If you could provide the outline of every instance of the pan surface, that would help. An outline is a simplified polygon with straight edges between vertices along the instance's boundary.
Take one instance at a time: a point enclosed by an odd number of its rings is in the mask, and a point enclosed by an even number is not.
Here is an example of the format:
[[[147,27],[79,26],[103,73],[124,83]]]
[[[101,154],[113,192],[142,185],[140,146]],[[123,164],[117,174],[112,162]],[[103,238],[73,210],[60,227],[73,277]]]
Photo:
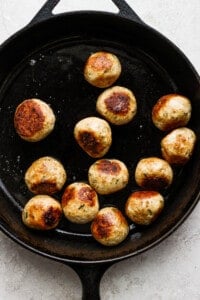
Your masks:
[[[160,149],[160,140],[164,135],[154,127],[151,121],[151,109],[159,97],[167,93],[176,92],[186,95],[192,100],[193,112],[191,121],[188,126],[193,129],[199,139],[199,127],[198,116],[200,112],[199,100],[200,85],[198,76],[189,62],[177,48],[155,31],[144,25],[112,14],[83,12],[63,14],[41,23],[29,27],[17,34],[0,49],[0,121],[1,142],[0,155],[0,177],[1,181],[0,202],[1,226],[6,233],[21,244],[34,251],[58,260],[67,262],[94,263],[118,260],[142,252],[160,241],[177,227],[187,216],[198,201],[199,193],[199,183],[200,159],[199,142],[197,142],[194,154],[190,162],[184,168],[174,169],[175,179],[171,187],[163,192],[165,199],[165,209],[156,222],[147,228],[140,227],[130,223],[130,234],[124,242],[116,247],[106,248],[96,243],[90,233],[89,225],[81,226],[74,225],[68,222],[63,218],[58,228],[50,232],[36,232],[28,229],[21,223],[21,212],[24,205],[31,196],[24,183],[24,173],[33,160],[45,155],[54,156],[62,162],[68,173],[68,184],[74,181],[87,180],[87,171],[90,165],[95,161],[82,152],[75,142],[73,136],[73,128],[77,121],[88,116],[98,116],[95,110],[96,98],[103,91],[90,85],[83,79],[83,67],[87,57],[93,52],[100,50],[110,51],[118,56],[122,65],[122,73],[116,84],[130,88],[135,94],[138,104],[138,112],[134,120],[127,125],[119,127],[112,126],[113,138],[113,144],[106,157],[120,159],[128,166],[130,173],[130,182],[126,189],[118,193],[100,198],[101,207],[112,205],[118,207],[124,212],[124,204],[129,194],[138,188],[134,180],[134,172],[136,164],[140,158],[150,156],[161,156]],[[23,141],[16,135],[13,125],[13,116],[16,106],[25,99],[34,97],[42,99],[50,104],[56,115],[57,120],[55,129],[51,135],[41,142],[32,144]],[[56,196],[59,200],[62,193]]]

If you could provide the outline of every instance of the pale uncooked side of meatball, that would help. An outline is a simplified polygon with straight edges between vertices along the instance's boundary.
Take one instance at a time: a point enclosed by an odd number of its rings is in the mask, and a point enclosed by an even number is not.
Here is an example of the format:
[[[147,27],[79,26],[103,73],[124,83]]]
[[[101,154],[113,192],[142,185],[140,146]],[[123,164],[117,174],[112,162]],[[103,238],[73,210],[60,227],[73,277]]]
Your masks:
[[[82,149],[90,156],[94,158],[99,158],[104,156],[108,151],[112,143],[112,132],[110,126],[107,121],[104,120],[100,118],[94,117],[88,117],[81,120],[75,125],[74,132],[74,136],[77,142]]]
[[[61,206],[59,202],[53,198],[47,195],[37,195],[30,199],[26,204],[22,212],[22,220],[25,225],[30,228],[40,230],[49,230],[54,228],[58,225],[62,215],[62,210]]]
[[[126,214],[129,218],[131,220],[135,223],[141,225],[148,225],[152,223],[159,215],[162,211],[164,207],[164,199],[162,195],[156,191],[152,191],[148,190],[150,191],[137,191],[132,193],[129,197],[125,205],[125,212]]]
[[[129,227],[127,222],[120,210],[114,207],[105,207],[100,210],[95,218],[92,223],[91,228],[91,232],[94,238],[100,243],[106,246],[113,246],[117,245],[126,239],[127,236],[129,232]]]
[[[100,114],[111,123],[117,125],[121,125],[129,123],[134,117],[137,111],[137,104],[136,99],[132,91],[124,87],[118,86],[114,86],[114,87],[107,89],[102,93],[100,95],[97,100],[96,107],[97,110],[99,114]]]
[[[192,108],[190,100],[186,97],[178,94],[169,94],[161,97],[158,101],[154,106],[152,112],[152,120],[155,126],[159,129],[163,131],[168,131],[172,130],[176,128],[186,126],[189,121],[191,117],[191,114]]]
[[[84,76],[87,82],[88,82],[92,85],[101,88],[105,88],[111,86],[119,77],[121,73],[121,64],[117,56],[112,53],[100,51],[90,55],[87,60],[84,67]]]
[[[99,210],[99,205],[98,196],[94,189],[90,186],[87,184],[83,182],[75,182],[66,187],[66,188],[62,197],[62,202],[61,202],[64,214],[66,218],[70,221],[74,223],[80,224],[84,224],[90,222],[94,219],[97,214]]]
[[[99,194],[104,195],[113,193],[125,188],[128,183],[129,179],[129,174],[128,170],[126,166],[123,162],[116,159],[102,159],[95,162],[95,163],[90,166],[88,173],[88,179],[90,184]]]
[[[46,156],[40,158],[33,162],[29,168],[27,170],[25,174],[25,182],[28,188],[32,193],[37,194],[44,194],[51,195],[61,190],[65,183],[67,179],[67,174],[62,164],[56,159],[52,157]]]
[[[138,163],[135,170],[135,179],[137,184],[141,187],[147,189],[159,190],[165,188],[166,188],[172,183],[173,177],[173,171],[171,167],[168,162],[164,160],[157,157],[150,157],[142,159],[138,162]]]
[[[190,129],[186,127],[182,127],[174,130],[164,137],[161,141],[161,150],[163,158],[171,164],[179,165],[183,165],[189,161],[193,153],[194,148],[196,140],[196,136],[193,130]]]
[[[33,99],[29,99],[25,100],[17,106],[14,116],[14,124],[16,131],[21,138],[29,142],[37,142],[47,137],[52,131],[54,129],[56,118],[53,111],[48,104],[43,101],[39,99]]]

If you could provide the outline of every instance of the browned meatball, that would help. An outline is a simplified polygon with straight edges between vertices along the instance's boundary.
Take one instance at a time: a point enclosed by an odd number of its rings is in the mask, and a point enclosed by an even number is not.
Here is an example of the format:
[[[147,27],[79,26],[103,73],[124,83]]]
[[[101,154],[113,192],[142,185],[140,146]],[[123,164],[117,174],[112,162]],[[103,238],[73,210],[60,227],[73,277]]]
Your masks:
[[[180,127],[185,126],[189,121],[190,120],[192,107],[189,99],[181,95],[177,94],[169,94],[160,98],[153,108],[152,113],[152,118],[154,125],[158,128],[163,131],[167,131]]]
[[[121,65],[119,60],[116,55],[106,52],[100,52],[102,51],[94,53],[90,55],[86,62],[84,69],[84,76],[87,81],[92,85],[101,88],[105,88],[110,86],[117,80],[121,73]]]
[[[183,165],[188,162],[192,155],[194,148],[196,140],[196,135],[191,129],[184,127],[181,128],[175,129],[162,139],[161,144],[161,149],[163,158],[167,160],[170,164]]]
[[[126,215],[135,223],[141,225],[148,225],[152,223],[158,216],[160,214],[164,207],[164,199],[162,195],[155,191],[139,191],[132,193],[129,197],[126,203],[125,208]]]
[[[51,133],[54,127],[55,123],[55,116],[51,108],[44,102],[38,99],[28,99],[22,102],[16,109],[14,117],[14,124],[16,131],[21,138],[27,141],[32,142],[36,142],[41,140]]]
[[[123,162],[115,159],[102,159],[95,162],[95,163],[90,166],[88,173],[88,179],[91,186],[100,194],[110,194],[118,191],[124,188],[128,183],[129,177],[129,173],[127,168]]]
[[[167,187],[172,183],[173,177],[173,172],[171,167],[168,162],[162,159],[155,157],[150,157],[142,159],[138,162],[138,163],[136,167],[135,174],[135,179],[138,185],[143,188],[148,189],[159,190]]]
[[[100,243],[106,246],[112,246],[117,245],[123,241],[127,236],[129,232],[129,227],[127,222],[125,218],[122,214],[121,211],[116,208],[112,207],[107,207],[101,209],[93,221],[91,227],[91,231],[94,238]]]
[[[53,198],[47,195],[37,195],[30,199],[26,204],[23,210],[22,215],[22,219],[24,224],[29,227],[34,229],[41,230],[47,230],[55,228],[58,224],[62,215],[62,210],[61,206],[59,202]]]
[[[38,159],[32,163],[30,167],[28,169],[25,174],[25,181],[27,186],[29,190],[35,194],[46,194],[50,195],[55,193],[61,190],[67,178],[67,176],[66,172],[64,168],[60,162],[54,158],[46,156]]]
[[[81,182],[76,182],[71,184],[66,188],[62,197],[62,206],[65,217],[70,221],[74,223],[80,224],[84,224],[89,222],[92,221],[97,214],[99,209],[99,205],[98,198],[97,194],[94,189],[89,186],[88,184]]]
[[[109,125],[105,120],[95,117],[89,117],[84,119],[83,119],[77,123],[74,129],[74,136],[77,142],[82,149],[90,156],[94,158],[98,158],[104,156],[108,151],[111,145],[112,141],[112,134],[111,129]]]
[[[137,105],[135,97],[132,92],[128,89],[124,87],[119,86],[115,86],[106,90],[99,96],[97,100],[96,107],[97,111],[110,122],[113,124],[118,125],[122,125],[127,123],[131,121],[135,115],[137,110]]]

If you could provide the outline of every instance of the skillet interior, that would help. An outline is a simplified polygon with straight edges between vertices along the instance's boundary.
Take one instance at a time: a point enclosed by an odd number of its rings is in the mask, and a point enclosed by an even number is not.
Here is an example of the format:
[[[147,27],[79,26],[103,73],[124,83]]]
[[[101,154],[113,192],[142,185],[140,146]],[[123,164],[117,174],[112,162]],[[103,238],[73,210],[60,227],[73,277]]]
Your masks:
[[[6,232],[21,243],[32,249],[60,260],[90,262],[99,262],[119,259],[143,251],[157,242],[174,229],[193,207],[198,200],[200,163],[199,154],[199,143],[197,143],[193,158],[184,168],[174,169],[175,179],[170,189],[163,191],[166,203],[164,211],[157,221],[151,226],[144,228],[130,223],[131,231],[126,241],[116,247],[106,248],[96,243],[90,235],[89,225],[72,225],[63,218],[58,229],[50,232],[35,232],[24,227],[21,221],[21,210],[25,203],[32,195],[27,189],[24,183],[23,177],[26,170],[33,160],[45,155],[50,155],[59,159],[64,165],[68,173],[68,184],[76,180],[87,180],[87,169],[95,161],[82,152],[73,139],[73,128],[77,121],[88,116],[98,116],[95,110],[96,98],[103,90],[90,86],[83,78],[83,70],[84,62],[91,52],[102,50],[111,51],[118,56],[122,64],[122,74],[116,84],[130,88],[135,94],[138,104],[138,112],[134,120],[127,125],[119,127],[112,126],[113,134],[113,144],[106,157],[120,159],[125,162],[130,171],[130,182],[127,188],[121,192],[105,197],[100,197],[101,207],[111,205],[117,206],[124,212],[124,204],[129,194],[138,188],[134,180],[134,171],[137,161],[141,158],[147,156],[160,156],[160,140],[164,135],[154,127],[151,121],[151,111],[152,107],[159,97],[167,93],[176,92],[182,93],[191,99],[193,107],[192,119],[189,125],[199,137],[199,127],[198,116],[200,112],[199,101],[199,94],[200,84],[195,72],[185,57],[168,41],[156,32],[145,26],[110,14],[100,13],[84,13],[64,14],[24,30],[9,41],[0,49],[0,80],[1,84],[0,101],[0,128],[1,136],[0,157],[1,199],[0,204],[1,224]],[[22,100],[33,97],[40,98],[50,104],[57,117],[56,127],[53,133],[43,141],[38,143],[28,143],[23,141],[16,135],[13,125],[13,115],[16,107]],[[59,200],[62,193],[56,196]]]

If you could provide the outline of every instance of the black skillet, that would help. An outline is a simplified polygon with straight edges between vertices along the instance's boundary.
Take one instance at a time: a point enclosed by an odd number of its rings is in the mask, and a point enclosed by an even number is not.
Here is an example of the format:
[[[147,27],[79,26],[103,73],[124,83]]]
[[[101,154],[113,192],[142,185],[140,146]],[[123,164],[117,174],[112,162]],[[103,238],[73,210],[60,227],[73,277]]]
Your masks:
[[[2,231],[21,245],[34,252],[71,266],[79,275],[83,284],[83,299],[99,299],[99,281],[107,268],[116,262],[140,253],[159,243],[179,226],[190,213],[198,201],[200,186],[200,146],[198,140],[192,160],[184,168],[174,169],[175,178],[171,188],[162,192],[165,197],[165,209],[156,222],[147,228],[140,227],[130,223],[130,234],[123,243],[115,247],[107,248],[95,242],[90,233],[89,226],[75,226],[63,219],[56,230],[49,232],[37,232],[28,229],[21,223],[21,212],[24,205],[31,196],[23,181],[24,172],[33,160],[45,155],[51,155],[61,160],[68,173],[68,183],[78,180],[87,180],[87,169],[95,161],[82,152],[73,139],[73,127],[77,121],[87,116],[97,116],[95,109],[95,100],[102,90],[89,85],[83,78],[83,68],[86,58],[94,51],[103,50],[115,53],[122,63],[122,73],[116,84],[130,88],[135,93],[138,103],[138,114],[130,124],[119,127],[113,127],[113,144],[106,157],[115,157],[125,162],[130,170],[130,183],[125,190],[107,197],[100,197],[101,207],[111,205],[118,206],[124,213],[124,203],[130,192],[138,189],[133,177],[135,165],[140,158],[147,156],[160,156],[160,140],[163,134],[152,125],[151,118],[151,108],[159,97],[167,93],[176,92],[186,95],[191,99],[193,108],[192,118],[188,126],[195,131],[199,141],[200,129],[200,80],[192,65],[178,48],[156,31],[142,22],[125,1],[113,0],[119,9],[119,14],[96,12],[85,12],[65,13],[53,17],[52,10],[59,0],[49,0],[28,26],[16,34],[3,44],[0,49],[0,130],[1,134],[0,155],[0,222]],[[32,144],[23,141],[16,135],[13,125],[13,114],[17,105],[23,100],[32,97],[40,98],[51,104],[57,118],[55,130],[51,135],[41,142]],[[55,196],[60,199],[61,194]]]

